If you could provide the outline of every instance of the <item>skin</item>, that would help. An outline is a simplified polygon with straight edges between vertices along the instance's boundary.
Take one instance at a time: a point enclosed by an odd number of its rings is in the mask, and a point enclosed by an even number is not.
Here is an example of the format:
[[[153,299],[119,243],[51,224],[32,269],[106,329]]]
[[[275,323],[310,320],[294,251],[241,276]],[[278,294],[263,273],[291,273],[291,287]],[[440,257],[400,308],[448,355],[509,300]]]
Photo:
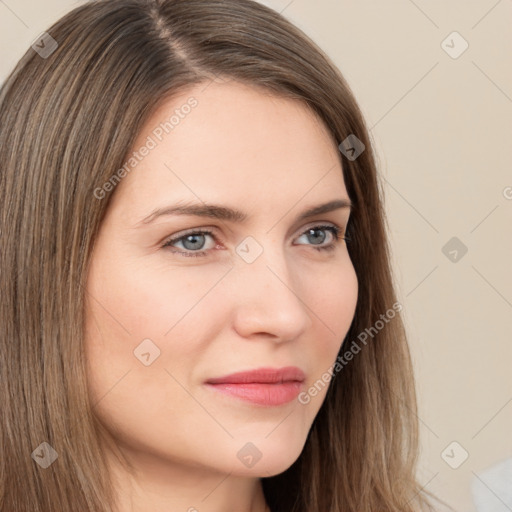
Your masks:
[[[193,96],[199,104],[119,182],[96,240],[87,281],[86,340],[89,391],[96,415],[105,429],[105,453],[115,479],[120,511],[263,512],[266,508],[260,478],[278,474],[290,467],[300,454],[313,421],[326,397],[327,385],[305,405],[295,400],[280,406],[260,406],[222,394],[203,385],[206,379],[261,367],[299,366],[307,376],[302,390],[309,388],[332,366],[355,313],[358,291],[357,278],[344,239],[336,242],[330,231],[322,229],[313,237],[307,229],[323,224],[339,226],[342,237],[351,212],[347,207],[298,221],[298,215],[308,208],[335,199],[348,199],[337,146],[320,120],[302,104],[231,80],[202,83],[162,104],[142,130],[133,148],[140,148],[155,127]],[[179,201],[200,201],[238,208],[249,215],[245,223],[183,215],[162,216],[145,225],[140,222],[156,209],[172,205]],[[161,354],[147,367],[133,353],[143,339],[151,339]],[[236,252],[237,246],[250,235],[264,251],[250,264]],[[262,457],[251,468],[244,465],[236,454],[249,442],[256,446]],[[169,239],[198,228],[210,228],[215,234],[177,242],[162,248]],[[206,251],[206,256],[188,257],[171,251]],[[129,473],[114,456],[121,455],[132,465]],[[318,251],[314,247],[335,242],[333,251]]]

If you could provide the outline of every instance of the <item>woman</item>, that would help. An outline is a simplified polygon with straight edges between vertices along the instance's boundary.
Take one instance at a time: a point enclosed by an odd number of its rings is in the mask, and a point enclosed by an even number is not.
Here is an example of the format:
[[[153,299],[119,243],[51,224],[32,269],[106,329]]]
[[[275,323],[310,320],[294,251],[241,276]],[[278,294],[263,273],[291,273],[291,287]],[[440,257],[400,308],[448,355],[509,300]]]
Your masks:
[[[0,91],[1,232],[2,342],[2,439],[0,509],[4,511],[93,511],[306,512],[419,510],[431,507],[415,476],[418,441],[415,394],[407,342],[393,286],[378,176],[367,129],[355,99],[343,77],[317,46],[279,14],[250,0],[114,0],[89,2],[67,14],[33,44]]]

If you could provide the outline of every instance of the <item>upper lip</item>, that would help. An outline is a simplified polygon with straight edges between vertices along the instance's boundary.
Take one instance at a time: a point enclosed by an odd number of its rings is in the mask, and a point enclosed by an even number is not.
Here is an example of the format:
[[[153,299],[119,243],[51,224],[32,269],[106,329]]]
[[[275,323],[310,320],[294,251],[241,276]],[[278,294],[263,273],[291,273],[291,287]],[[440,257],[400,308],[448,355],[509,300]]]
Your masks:
[[[301,382],[305,380],[305,375],[303,371],[297,367],[293,366],[284,367],[276,369],[272,368],[262,368],[230,374],[225,376],[208,379],[206,382],[210,384],[219,384],[264,383],[277,383],[295,381],[299,381]]]

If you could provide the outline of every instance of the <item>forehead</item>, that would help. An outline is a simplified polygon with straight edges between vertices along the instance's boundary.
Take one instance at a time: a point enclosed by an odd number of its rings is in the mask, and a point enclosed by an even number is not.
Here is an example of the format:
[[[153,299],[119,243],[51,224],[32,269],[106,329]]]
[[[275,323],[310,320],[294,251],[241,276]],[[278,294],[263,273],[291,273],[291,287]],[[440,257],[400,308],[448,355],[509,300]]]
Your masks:
[[[216,203],[263,205],[267,208],[289,208],[304,195],[310,195],[310,202],[329,195],[346,196],[338,150],[327,128],[313,112],[299,101],[276,96],[264,90],[233,81],[200,84],[161,104],[142,129],[132,149],[140,155],[132,169],[122,180],[116,192],[116,201],[131,206],[126,213],[134,220],[144,214],[145,208],[178,200],[194,200]],[[142,158],[139,150],[145,146],[152,148]]]

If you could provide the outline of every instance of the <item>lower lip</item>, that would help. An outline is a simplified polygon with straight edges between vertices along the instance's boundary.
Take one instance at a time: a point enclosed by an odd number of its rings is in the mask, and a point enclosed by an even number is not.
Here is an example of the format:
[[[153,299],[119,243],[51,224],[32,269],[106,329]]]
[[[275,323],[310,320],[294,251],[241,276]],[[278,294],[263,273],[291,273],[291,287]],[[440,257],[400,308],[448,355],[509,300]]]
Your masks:
[[[293,400],[298,396],[302,383],[297,381],[291,381],[279,383],[246,383],[234,384],[232,383],[206,384],[210,387],[222,393],[230,395],[255,404],[266,406],[277,406],[285,404]]]

